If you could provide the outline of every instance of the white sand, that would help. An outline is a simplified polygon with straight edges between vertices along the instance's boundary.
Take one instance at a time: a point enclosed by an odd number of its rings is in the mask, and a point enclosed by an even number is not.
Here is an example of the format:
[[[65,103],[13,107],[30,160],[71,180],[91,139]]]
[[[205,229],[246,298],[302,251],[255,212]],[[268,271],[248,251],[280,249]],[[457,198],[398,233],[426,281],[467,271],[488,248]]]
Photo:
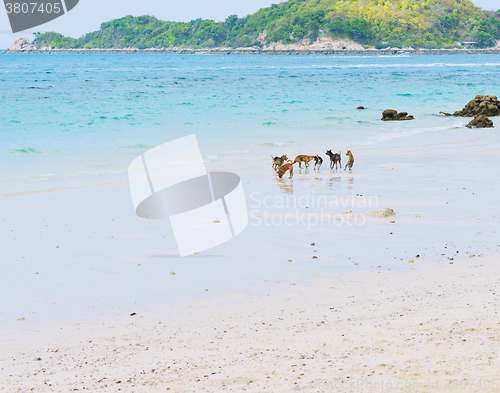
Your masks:
[[[415,258],[405,272],[380,272],[346,275],[343,283],[324,280],[311,286],[276,284],[276,290],[267,297],[249,299],[238,305],[224,305],[224,299],[179,305],[179,309],[189,310],[175,315],[156,313],[103,321],[47,327],[34,332],[15,330],[1,342],[0,389],[6,391],[64,392],[73,390],[144,392],[202,392],[238,391],[265,392],[289,392],[297,388],[306,392],[325,391],[352,392],[395,391],[496,391],[492,387],[499,382],[499,325],[498,304],[500,272],[499,257],[474,257],[457,260],[452,263],[426,264]],[[457,378],[464,389],[446,383]]]
[[[108,187],[75,189],[20,198],[5,198],[0,206],[4,222],[2,257],[8,261],[0,275],[2,294],[0,321],[7,330],[0,331],[0,391],[80,391],[173,392],[226,391],[289,392],[297,387],[302,391],[371,392],[402,391],[494,391],[499,361],[497,287],[500,277],[499,257],[478,257],[474,255],[498,255],[499,184],[497,172],[479,167],[496,168],[498,155],[482,155],[486,164],[466,155],[444,154],[443,165],[431,173],[416,166],[403,166],[406,157],[384,157],[391,167],[377,167],[374,157],[360,157],[353,173],[301,172],[292,181],[278,182],[271,170],[243,174],[252,219],[244,233],[227,243],[194,258],[178,259],[172,233],[164,223],[143,221],[134,216],[126,183],[111,183]],[[366,215],[364,225],[254,225],[254,216],[297,214],[320,215],[323,208],[312,202],[323,195],[358,201],[375,196],[378,202],[373,206],[341,205],[324,210],[330,215]],[[283,196],[292,196],[292,202],[308,196],[307,206],[277,207]],[[379,218],[369,215],[372,210],[394,209],[396,217]],[[65,319],[60,326],[43,324],[43,320]],[[68,323],[69,319],[92,317],[88,322]],[[271,206],[256,207],[267,198]],[[467,171],[462,171],[463,162],[472,163]],[[450,379],[457,379],[462,385],[450,385]]]

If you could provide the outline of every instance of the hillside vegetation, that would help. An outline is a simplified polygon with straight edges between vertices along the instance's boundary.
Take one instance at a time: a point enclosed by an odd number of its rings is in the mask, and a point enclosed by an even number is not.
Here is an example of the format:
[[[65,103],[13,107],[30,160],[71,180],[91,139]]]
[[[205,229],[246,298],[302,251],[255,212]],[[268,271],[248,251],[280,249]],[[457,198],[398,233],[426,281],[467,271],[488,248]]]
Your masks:
[[[198,19],[186,23],[180,22],[162,21],[152,16],[129,16],[103,23],[99,31],[92,32],[76,39],[52,32],[38,35],[34,43],[39,47],[47,46],[65,48],[124,48],[128,47],[147,48],[186,47],[194,48],[227,46],[234,47],[264,46],[274,42],[288,44],[300,41],[313,43],[321,34],[337,38],[350,38],[358,43],[380,47],[395,47],[408,46],[430,48],[454,47],[457,41],[475,41],[479,47],[491,47],[500,36],[500,10],[496,13],[479,9],[468,0],[291,0],[261,9],[254,14],[240,18],[235,15],[228,16],[224,22]]]

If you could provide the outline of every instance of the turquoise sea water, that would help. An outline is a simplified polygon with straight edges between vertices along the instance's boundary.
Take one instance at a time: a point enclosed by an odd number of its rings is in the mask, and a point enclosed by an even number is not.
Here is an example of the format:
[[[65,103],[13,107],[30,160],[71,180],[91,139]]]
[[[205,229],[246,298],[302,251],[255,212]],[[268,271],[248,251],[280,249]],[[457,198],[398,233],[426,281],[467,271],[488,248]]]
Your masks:
[[[477,94],[497,94],[500,75],[500,57],[496,55],[466,56],[362,57],[306,56],[270,56],[40,55],[1,55],[0,60],[0,195],[20,191],[26,182],[34,184],[60,179],[122,173],[136,155],[154,146],[185,135],[196,134],[209,169],[250,167],[267,163],[270,155],[324,153],[325,149],[344,150],[349,148],[361,153],[370,153],[380,148],[409,149],[441,148],[451,145],[498,144],[498,137],[480,138],[477,133],[464,130],[465,119],[437,117],[439,111],[451,112],[460,109]],[[409,112],[416,117],[416,121],[393,124],[380,122],[381,112],[388,108]],[[354,109],[360,104],[368,108],[363,111]]]

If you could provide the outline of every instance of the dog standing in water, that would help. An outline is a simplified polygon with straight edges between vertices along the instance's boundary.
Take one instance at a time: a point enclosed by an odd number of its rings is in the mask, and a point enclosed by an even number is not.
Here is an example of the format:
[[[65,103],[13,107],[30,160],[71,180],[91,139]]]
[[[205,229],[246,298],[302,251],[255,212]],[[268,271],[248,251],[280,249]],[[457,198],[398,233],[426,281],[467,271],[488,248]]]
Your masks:
[[[279,166],[278,173],[279,178],[282,178],[284,174],[288,171],[290,172],[290,176],[289,177],[290,179],[293,178],[293,164],[290,159],[288,162],[280,167]]]
[[[275,157],[271,156],[273,161],[273,169],[277,170],[280,166],[282,166],[288,159],[287,155],[285,154],[280,157]]]
[[[349,149],[346,154],[349,158],[347,163],[344,169],[344,172],[348,166],[351,171],[354,162],[354,158],[352,153]]]
[[[319,170],[323,162],[323,159],[318,155],[317,154],[314,158],[315,162],[314,168],[315,170],[317,165],[318,170]]]
[[[335,169],[337,169],[337,163],[339,166],[341,170],[342,165],[341,162],[341,154],[340,150],[338,153],[332,153],[332,151],[331,150],[327,150],[326,154],[330,157],[330,167],[332,170],[334,165],[335,165]]]
[[[315,159],[315,156],[299,155],[295,158],[293,164],[298,163],[299,163],[299,168],[301,168],[301,163],[304,162],[307,169],[308,166],[309,168],[309,161]]]

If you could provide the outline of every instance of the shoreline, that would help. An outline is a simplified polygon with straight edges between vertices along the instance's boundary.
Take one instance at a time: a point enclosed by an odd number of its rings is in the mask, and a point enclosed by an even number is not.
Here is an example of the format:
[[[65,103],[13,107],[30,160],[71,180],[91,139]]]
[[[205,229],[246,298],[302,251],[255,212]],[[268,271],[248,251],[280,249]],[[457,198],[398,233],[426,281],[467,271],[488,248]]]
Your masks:
[[[142,49],[133,48],[123,49],[102,49],[98,48],[88,49],[59,49],[18,50],[12,50],[6,49],[0,52],[0,54],[83,54],[87,55],[92,54],[156,54],[197,55],[297,55],[301,56],[306,55],[322,55],[363,56],[384,55],[397,56],[399,49],[363,50],[364,51],[348,50],[271,50],[250,48],[220,49],[221,48],[207,49],[177,48],[159,49],[154,48]],[[422,49],[411,51],[409,56],[436,55],[483,55],[500,54],[500,48],[496,49]]]

